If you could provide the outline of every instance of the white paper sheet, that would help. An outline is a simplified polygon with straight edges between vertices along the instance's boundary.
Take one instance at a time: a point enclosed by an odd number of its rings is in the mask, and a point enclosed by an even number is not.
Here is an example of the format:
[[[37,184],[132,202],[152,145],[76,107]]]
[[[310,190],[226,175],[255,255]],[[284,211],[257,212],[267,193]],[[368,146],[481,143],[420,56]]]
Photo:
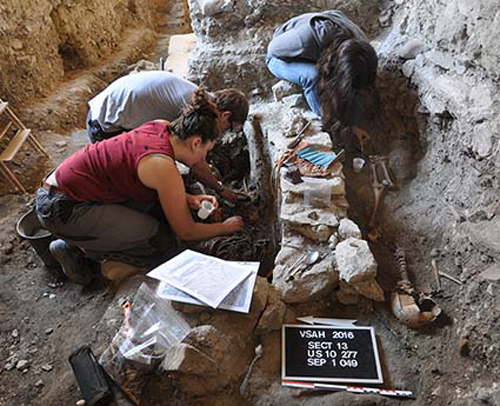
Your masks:
[[[217,308],[244,313],[248,313],[251,305],[255,283],[259,267],[259,262],[237,262],[239,265],[243,265],[251,270],[251,274],[232,291],[223,301]],[[206,304],[170,285],[163,280],[158,287],[157,294],[162,298],[202,306]]]
[[[251,270],[234,262],[226,261],[190,250],[185,251],[149,272],[147,276],[167,282],[170,285],[216,309],[228,295],[231,292],[244,280],[250,275]]]

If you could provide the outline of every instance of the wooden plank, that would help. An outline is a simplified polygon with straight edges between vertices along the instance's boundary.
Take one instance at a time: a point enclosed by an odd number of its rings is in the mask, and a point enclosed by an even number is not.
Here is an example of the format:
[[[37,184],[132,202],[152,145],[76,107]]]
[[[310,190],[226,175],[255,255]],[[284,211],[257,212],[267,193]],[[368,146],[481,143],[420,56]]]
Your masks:
[[[26,129],[25,125],[24,125],[18,117],[11,108],[7,106],[6,108],[6,112],[11,119],[21,128],[24,129]]]
[[[8,105],[8,102],[0,102],[0,114],[2,114]]]
[[[23,193],[27,193],[26,189],[24,187],[16,177],[13,172],[9,169],[5,163],[0,161],[0,171],[9,182],[16,189],[22,192]]]
[[[3,138],[12,125],[13,123],[13,121],[9,121],[5,127],[0,134],[0,141]]]
[[[27,139],[31,142],[35,149],[36,149],[48,158],[50,158],[49,154],[46,151],[42,146],[40,143],[33,134],[29,134],[31,135]]]
[[[0,155],[0,161],[8,161],[12,160],[22,145],[26,140],[30,134],[31,130],[29,129],[22,129],[17,132],[5,149]]]

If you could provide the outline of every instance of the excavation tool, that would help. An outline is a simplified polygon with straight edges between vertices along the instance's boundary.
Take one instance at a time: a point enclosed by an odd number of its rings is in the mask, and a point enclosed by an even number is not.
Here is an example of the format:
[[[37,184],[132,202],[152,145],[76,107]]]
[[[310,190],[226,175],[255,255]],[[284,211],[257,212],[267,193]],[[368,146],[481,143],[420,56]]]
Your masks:
[[[297,135],[287,146],[288,149],[293,149],[298,145],[301,140],[303,135],[311,123],[311,121],[308,121],[299,132]]]
[[[289,271],[289,274],[286,279],[287,282],[294,279],[296,275],[303,272],[311,266],[315,264],[321,257],[321,254],[317,251],[312,251],[302,255],[292,266]]]
[[[371,181],[375,199],[374,209],[370,218],[369,225],[370,229],[375,227],[377,213],[385,191],[395,189],[395,184],[389,170],[386,156],[372,155],[369,157],[371,173]]]
[[[249,395],[248,394],[249,381],[254,365],[263,355],[263,348],[262,344],[259,344],[255,349],[255,356],[252,361],[246,372],[243,382],[240,387],[240,394],[245,397]]]
[[[441,308],[427,295],[416,291],[409,279],[405,252],[402,247],[397,247],[395,254],[395,258],[399,268],[400,275],[400,279],[397,283],[395,291],[391,294],[391,307],[394,314],[400,321],[412,328],[420,328],[434,321],[438,317],[441,312]]]

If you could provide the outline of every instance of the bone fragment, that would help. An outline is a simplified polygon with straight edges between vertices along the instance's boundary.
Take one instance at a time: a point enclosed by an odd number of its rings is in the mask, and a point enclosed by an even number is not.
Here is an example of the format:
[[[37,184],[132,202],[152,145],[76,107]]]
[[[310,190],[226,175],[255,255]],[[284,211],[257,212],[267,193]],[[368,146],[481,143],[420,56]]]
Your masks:
[[[439,275],[447,279],[456,283],[457,284],[462,285],[462,283],[461,281],[446,273],[441,271],[438,271]]]
[[[440,272],[439,272],[437,267],[437,263],[435,259],[433,259],[432,258],[431,263],[434,273],[435,277],[437,286],[437,290],[441,292],[442,288],[440,276]]]

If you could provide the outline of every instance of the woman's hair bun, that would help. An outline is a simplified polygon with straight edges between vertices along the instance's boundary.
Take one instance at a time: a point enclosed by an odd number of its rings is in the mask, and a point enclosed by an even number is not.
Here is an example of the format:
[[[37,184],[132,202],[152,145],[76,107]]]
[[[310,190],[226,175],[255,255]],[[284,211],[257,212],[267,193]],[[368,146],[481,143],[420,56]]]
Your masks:
[[[191,99],[190,106],[193,111],[203,114],[207,114],[209,115],[216,114],[217,108],[211,96],[205,90],[200,88],[193,92]]]

